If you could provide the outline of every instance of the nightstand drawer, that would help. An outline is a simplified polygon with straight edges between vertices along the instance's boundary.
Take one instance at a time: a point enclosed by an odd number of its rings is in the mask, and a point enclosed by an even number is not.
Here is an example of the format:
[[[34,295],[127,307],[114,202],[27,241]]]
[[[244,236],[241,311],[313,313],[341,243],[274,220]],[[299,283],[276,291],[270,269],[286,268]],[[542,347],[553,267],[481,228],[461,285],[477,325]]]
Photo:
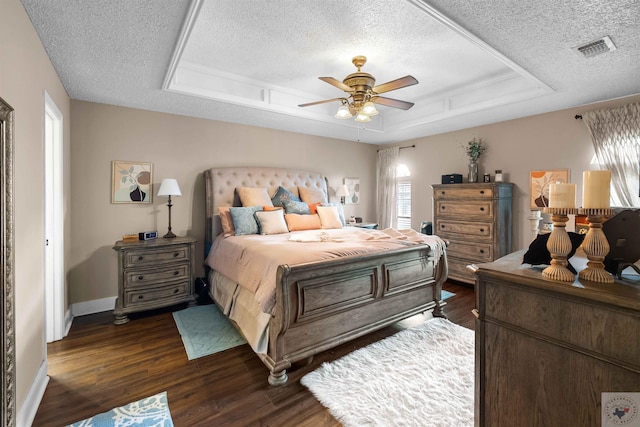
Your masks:
[[[492,239],[493,233],[493,223],[455,221],[443,219],[436,219],[436,227],[434,233],[443,238],[448,237],[453,239],[457,235],[468,237]]]
[[[132,289],[125,292],[125,307],[129,307],[137,305],[153,304],[159,301],[163,301],[170,305],[172,298],[181,299],[189,295],[190,285],[188,281],[184,281],[170,285],[153,288]]]
[[[132,250],[127,252],[124,260],[125,264],[125,268],[133,267],[137,266],[154,265],[165,263],[189,260],[190,256],[189,250],[189,246],[178,246],[176,247],[166,247],[147,249],[143,251]]]
[[[487,186],[489,187],[471,188],[468,187],[460,188],[454,184],[450,184],[445,188],[440,188],[434,191],[433,195],[435,200],[450,199],[491,199],[494,195],[493,187]]]
[[[184,263],[156,269],[145,269],[131,270],[126,272],[125,282],[127,288],[140,287],[144,287],[159,282],[188,279],[190,276],[190,264]]]
[[[481,243],[465,241],[458,241],[449,239],[449,244],[447,247],[447,252],[453,254],[458,257],[470,259],[469,260],[474,263],[481,263],[493,261],[493,245],[490,243]]]
[[[483,201],[485,200],[462,201],[440,200],[436,202],[436,209],[439,216],[467,216],[476,219],[489,219],[493,216],[492,207],[492,200]]]

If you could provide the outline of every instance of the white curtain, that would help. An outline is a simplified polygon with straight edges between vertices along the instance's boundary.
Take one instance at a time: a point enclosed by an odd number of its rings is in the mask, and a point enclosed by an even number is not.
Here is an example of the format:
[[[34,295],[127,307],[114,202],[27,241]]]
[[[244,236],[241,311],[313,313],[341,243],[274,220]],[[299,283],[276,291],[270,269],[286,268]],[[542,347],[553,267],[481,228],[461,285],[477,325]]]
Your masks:
[[[617,108],[592,111],[583,114],[583,120],[589,130],[594,145],[597,160],[601,168],[610,170],[612,177],[612,206],[635,207],[640,207],[640,177],[640,103],[631,103]]]
[[[379,229],[383,229],[391,227],[397,228],[397,201],[396,197],[397,179],[397,161],[399,154],[399,147],[395,146],[381,149],[378,151],[377,166],[377,220]]]

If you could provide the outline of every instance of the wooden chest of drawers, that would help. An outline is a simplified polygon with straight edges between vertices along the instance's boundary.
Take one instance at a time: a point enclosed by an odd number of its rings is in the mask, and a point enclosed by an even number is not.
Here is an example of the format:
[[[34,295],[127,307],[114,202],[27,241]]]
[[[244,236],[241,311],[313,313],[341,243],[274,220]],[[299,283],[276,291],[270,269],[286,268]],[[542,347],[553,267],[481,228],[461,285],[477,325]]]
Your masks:
[[[608,403],[602,400],[602,392],[638,392],[640,388],[640,286],[616,280],[612,285],[576,279],[573,283],[548,280],[543,278],[540,270],[525,267],[521,264],[525,249],[488,264],[480,264],[477,272],[476,305],[478,316],[476,323],[476,427],[525,426],[601,426],[601,410]],[[612,422],[606,425],[627,425],[622,422]]]
[[[433,185],[434,233],[449,242],[447,253],[450,278],[468,283],[475,283],[475,275],[466,269],[467,265],[492,261],[511,252],[512,240],[512,183],[478,183],[476,184],[455,184]]]
[[[127,314],[129,313],[169,306],[185,302],[195,304],[196,298],[194,284],[195,261],[194,257],[196,240],[188,237],[178,237],[169,239],[160,238],[146,241],[128,242],[118,241],[113,249],[118,252],[118,264],[119,272],[118,295],[114,312],[115,317],[114,324],[123,324],[129,321]]]

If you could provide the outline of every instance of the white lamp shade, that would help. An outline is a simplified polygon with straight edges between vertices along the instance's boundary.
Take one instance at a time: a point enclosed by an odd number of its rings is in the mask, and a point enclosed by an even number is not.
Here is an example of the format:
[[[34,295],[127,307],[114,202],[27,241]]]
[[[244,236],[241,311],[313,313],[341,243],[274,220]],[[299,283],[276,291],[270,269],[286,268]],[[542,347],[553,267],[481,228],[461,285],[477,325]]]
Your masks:
[[[171,196],[180,196],[182,195],[178,184],[176,179],[163,179],[162,184],[161,182],[160,188],[157,195],[166,197]]]
[[[358,122],[363,122],[361,123],[369,122],[371,121],[370,117],[366,115],[359,113],[357,114],[355,121]]]
[[[340,106],[335,116],[336,118],[341,119],[347,119],[351,117],[352,117],[352,115],[347,106],[343,105],[341,106]]]
[[[336,197],[346,197],[349,195],[349,191],[347,185],[342,184],[344,185],[339,185],[336,190]]]
[[[367,116],[373,116],[378,114],[378,112],[373,102],[369,101],[364,104],[364,105],[361,111],[360,110],[360,114],[363,114]]]

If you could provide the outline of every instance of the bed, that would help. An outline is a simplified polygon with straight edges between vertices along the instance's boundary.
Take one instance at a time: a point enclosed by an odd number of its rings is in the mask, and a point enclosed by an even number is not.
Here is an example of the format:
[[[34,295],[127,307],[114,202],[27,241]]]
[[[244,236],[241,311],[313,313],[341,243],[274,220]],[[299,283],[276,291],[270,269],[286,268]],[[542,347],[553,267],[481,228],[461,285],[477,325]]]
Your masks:
[[[210,168],[204,172],[206,199],[206,238],[205,244],[207,272],[212,299],[234,323],[269,370],[268,382],[272,385],[281,385],[287,382],[287,371],[293,363],[308,360],[314,355],[408,317],[431,310],[436,317],[445,317],[441,295],[448,271],[444,242],[434,236],[419,235],[425,240],[401,237],[388,239],[381,233],[400,235],[394,230],[367,230],[351,227],[333,230],[297,231],[272,236],[250,235],[224,237],[222,233],[220,207],[242,206],[236,188],[266,188],[271,195],[281,187],[299,195],[304,189],[329,194],[327,181],[321,174],[287,169],[251,167]],[[258,297],[265,284],[247,286],[242,272],[235,275],[226,269],[234,251],[242,256],[253,249],[267,259],[272,251],[257,249],[264,237],[279,240],[284,245],[296,245],[296,262],[277,262],[253,279],[271,284],[271,294]],[[311,235],[311,240],[325,241],[327,247],[338,247],[353,238],[357,250],[310,261],[301,255]],[[364,245],[357,239],[378,241]],[[368,249],[369,245],[382,245],[377,249]],[[233,244],[245,244],[239,250]],[[258,263],[251,261],[251,267]]]

